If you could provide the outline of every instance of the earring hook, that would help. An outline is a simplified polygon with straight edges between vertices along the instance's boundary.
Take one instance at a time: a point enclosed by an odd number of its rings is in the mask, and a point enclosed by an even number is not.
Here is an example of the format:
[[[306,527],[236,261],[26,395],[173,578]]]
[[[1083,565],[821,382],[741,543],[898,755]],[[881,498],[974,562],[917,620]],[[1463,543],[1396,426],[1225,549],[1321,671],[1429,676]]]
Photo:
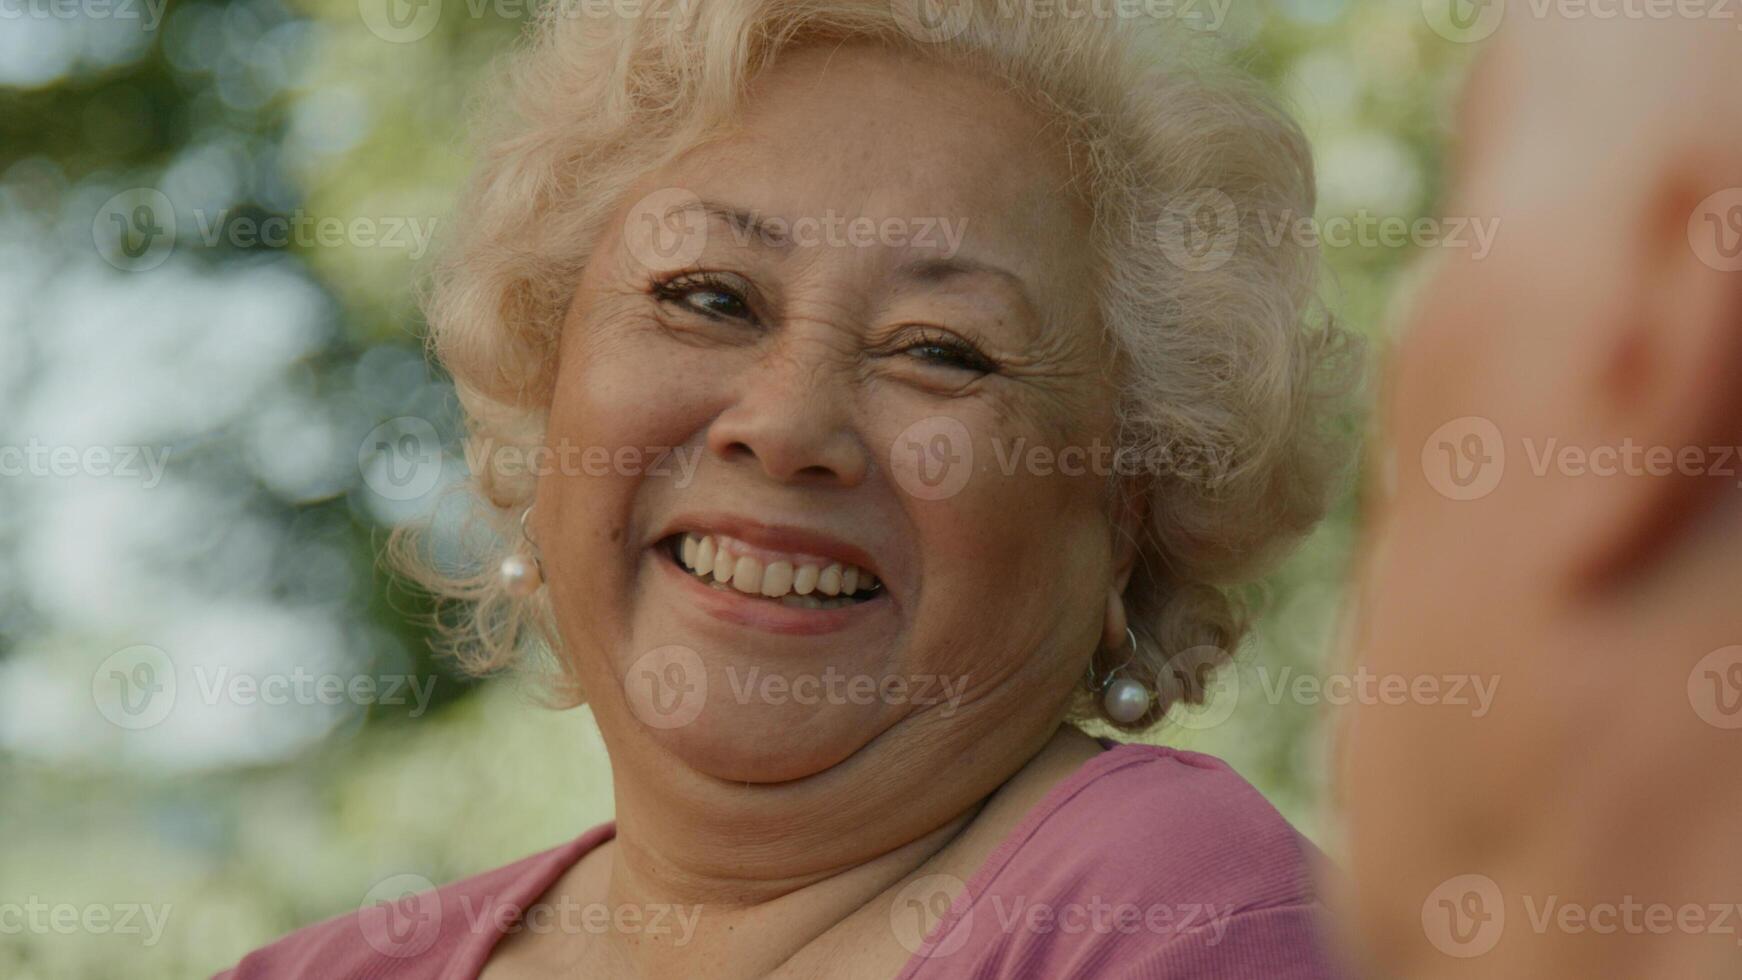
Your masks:
[[[1098,693],[1104,690],[1114,679],[1119,672],[1129,666],[1135,659],[1137,648],[1137,640],[1133,628],[1126,626],[1126,634],[1130,653],[1122,663],[1108,671],[1098,682],[1093,673],[1093,657],[1089,665],[1087,678],[1089,691]]]

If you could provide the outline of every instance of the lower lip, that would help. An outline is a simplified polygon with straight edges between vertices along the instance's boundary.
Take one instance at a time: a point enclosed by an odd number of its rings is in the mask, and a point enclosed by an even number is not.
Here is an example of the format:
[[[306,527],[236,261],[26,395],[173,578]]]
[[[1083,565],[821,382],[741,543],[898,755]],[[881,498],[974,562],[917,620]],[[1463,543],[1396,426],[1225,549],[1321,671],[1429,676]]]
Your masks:
[[[835,632],[845,629],[867,616],[875,614],[887,604],[887,597],[881,592],[869,599],[847,606],[830,609],[810,609],[788,606],[772,599],[752,597],[735,589],[719,589],[705,583],[656,547],[651,555],[664,574],[676,580],[677,587],[685,591],[687,599],[703,612],[718,620],[771,633],[790,635],[814,635]]]

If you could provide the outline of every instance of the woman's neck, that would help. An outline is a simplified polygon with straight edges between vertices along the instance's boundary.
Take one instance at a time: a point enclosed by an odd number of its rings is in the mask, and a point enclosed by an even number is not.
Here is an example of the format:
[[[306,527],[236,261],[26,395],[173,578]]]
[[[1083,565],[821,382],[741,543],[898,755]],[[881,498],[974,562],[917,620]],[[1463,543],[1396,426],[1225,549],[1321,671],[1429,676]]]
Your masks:
[[[941,874],[965,882],[1047,790],[1101,750],[1100,744],[1067,724],[1045,732],[1032,745],[1010,744],[999,758],[975,751],[961,752],[949,761],[922,759],[884,771],[909,774],[894,783],[860,766],[890,767],[891,760],[850,760],[814,778],[820,784],[673,786],[673,780],[617,779],[617,838],[588,872],[587,890],[612,909],[634,911],[618,921],[646,921],[657,915],[669,923],[692,922],[687,933],[673,929],[657,935],[617,928],[604,933],[624,974],[646,977],[672,975],[763,976],[834,934],[853,935],[856,922],[868,922],[880,938],[891,939],[889,909],[877,900],[924,874]]]

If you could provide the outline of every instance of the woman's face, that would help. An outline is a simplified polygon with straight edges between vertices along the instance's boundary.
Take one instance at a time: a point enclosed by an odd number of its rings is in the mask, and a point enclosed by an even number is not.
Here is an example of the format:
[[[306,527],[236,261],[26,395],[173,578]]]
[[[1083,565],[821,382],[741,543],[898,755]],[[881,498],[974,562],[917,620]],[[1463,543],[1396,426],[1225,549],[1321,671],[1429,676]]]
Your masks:
[[[1121,554],[1104,494],[1113,423],[1108,349],[1093,315],[1087,212],[1067,191],[1067,153],[1020,103],[974,75],[869,48],[798,50],[760,78],[730,139],[697,148],[633,187],[585,269],[564,328],[547,438],[556,470],[540,478],[533,523],[564,644],[614,751],[628,744],[675,755],[688,767],[725,780],[774,783],[819,774],[875,745],[922,767],[929,753],[1005,748],[1049,734],[1102,631],[1105,598]]]

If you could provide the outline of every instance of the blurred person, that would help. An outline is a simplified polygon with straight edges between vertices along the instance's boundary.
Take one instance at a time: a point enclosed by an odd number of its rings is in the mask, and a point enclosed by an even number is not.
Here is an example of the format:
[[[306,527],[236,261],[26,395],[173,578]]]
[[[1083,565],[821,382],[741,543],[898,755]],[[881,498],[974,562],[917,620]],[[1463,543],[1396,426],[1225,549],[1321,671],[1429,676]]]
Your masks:
[[[1483,716],[1455,703],[1358,704],[1344,721],[1341,786],[1352,893],[1346,931],[1371,977],[1713,978],[1742,976],[1742,562],[1742,493],[1736,456],[1742,437],[1742,41],[1731,22],[1681,13],[1661,18],[1537,17],[1515,4],[1470,79],[1459,114],[1456,180],[1446,213],[1498,217],[1499,234],[1488,258],[1442,254],[1419,292],[1390,372],[1351,640],[1358,666],[1381,676],[1497,682],[1492,708]]]
[[[1315,253],[1297,241],[1265,246],[1256,212],[1313,213],[1312,160],[1298,127],[1249,80],[1213,65],[1154,19],[1062,17],[1000,4],[715,0],[647,6],[639,17],[548,12],[492,97],[486,146],[427,302],[432,346],[463,398],[479,495],[503,535],[499,574],[464,575],[407,541],[401,553],[437,593],[465,601],[461,656],[480,673],[520,664],[544,675],[559,704],[590,703],[612,760],[617,818],[570,843],[495,871],[307,928],[244,958],[226,977],[712,976],[1320,978],[1339,974],[1321,934],[1315,851],[1244,779],[1210,756],[1086,735],[1081,725],[1145,733],[1177,702],[1201,701],[1206,676],[1238,643],[1245,619],[1229,588],[1252,579],[1321,517],[1349,454],[1335,431],[1359,348],[1317,310]]]

